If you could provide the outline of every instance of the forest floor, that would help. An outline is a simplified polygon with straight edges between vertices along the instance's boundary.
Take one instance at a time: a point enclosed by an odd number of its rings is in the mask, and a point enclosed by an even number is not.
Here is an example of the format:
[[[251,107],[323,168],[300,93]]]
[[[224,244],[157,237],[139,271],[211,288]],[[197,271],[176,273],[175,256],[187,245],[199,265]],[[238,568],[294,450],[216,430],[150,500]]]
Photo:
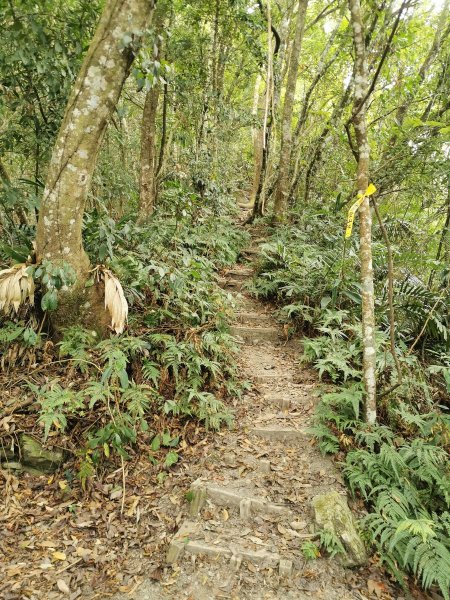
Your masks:
[[[252,276],[251,263],[237,267],[224,274],[223,285],[235,295],[239,310],[232,332],[241,342],[240,362],[243,377],[252,384],[242,400],[235,400],[233,429],[207,435],[191,424],[184,438],[192,442],[184,451],[180,467],[168,476],[163,484],[157,485],[148,460],[137,455],[124,472],[120,469],[98,481],[88,497],[71,496],[56,478],[17,477],[0,470],[3,487],[0,546],[6,559],[1,561],[0,599],[48,600],[66,598],[129,600],[209,600],[223,598],[233,600],[289,600],[309,598],[332,600],[402,599],[402,594],[373,561],[357,569],[345,569],[337,558],[306,559],[301,550],[302,544],[315,538],[311,501],[314,496],[334,490],[346,494],[340,473],[332,460],[322,456],[305,429],[310,425],[320,385],[314,373],[299,365],[300,340],[287,340],[272,314],[273,308],[249,297],[242,286]],[[353,503],[352,510],[363,515],[364,506]],[[126,496],[122,496],[123,474],[126,478]],[[204,500],[196,515],[196,499]],[[189,491],[194,484],[195,501]]]

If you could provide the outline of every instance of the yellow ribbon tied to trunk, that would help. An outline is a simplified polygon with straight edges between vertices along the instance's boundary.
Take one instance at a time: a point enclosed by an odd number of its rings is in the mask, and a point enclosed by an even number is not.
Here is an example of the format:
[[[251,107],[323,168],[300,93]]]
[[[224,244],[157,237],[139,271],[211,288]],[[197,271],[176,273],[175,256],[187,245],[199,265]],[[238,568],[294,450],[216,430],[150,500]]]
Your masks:
[[[345,234],[345,240],[351,236],[354,220],[355,214],[358,209],[366,197],[373,195],[376,191],[376,187],[371,183],[368,187],[364,194],[358,193],[357,199],[354,203],[350,208],[348,212],[347,220],[347,224]]]

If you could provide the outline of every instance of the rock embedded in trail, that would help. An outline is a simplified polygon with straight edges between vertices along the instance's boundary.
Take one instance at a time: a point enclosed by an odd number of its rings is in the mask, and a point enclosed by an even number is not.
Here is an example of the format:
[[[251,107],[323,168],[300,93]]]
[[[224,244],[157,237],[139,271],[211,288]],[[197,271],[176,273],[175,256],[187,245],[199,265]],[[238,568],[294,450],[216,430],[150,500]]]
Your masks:
[[[56,471],[62,463],[64,459],[64,454],[62,450],[51,450],[45,449],[41,443],[32,437],[27,435],[21,435],[21,462],[25,465],[43,473],[52,473]]]
[[[341,557],[344,566],[351,567],[364,565],[367,561],[367,556],[364,544],[357,530],[353,515],[349,507],[345,498],[336,491],[332,491],[328,493],[315,496],[312,500],[312,504],[314,509],[316,523],[321,528],[331,532],[340,540],[346,551],[345,556]]]

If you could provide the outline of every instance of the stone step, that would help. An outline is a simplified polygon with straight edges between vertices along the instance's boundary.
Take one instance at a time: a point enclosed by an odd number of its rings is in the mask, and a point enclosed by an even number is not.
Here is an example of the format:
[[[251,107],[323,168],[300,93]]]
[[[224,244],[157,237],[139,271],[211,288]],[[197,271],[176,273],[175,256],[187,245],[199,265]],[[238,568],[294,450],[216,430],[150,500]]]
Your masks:
[[[252,434],[270,441],[283,442],[300,442],[310,438],[310,434],[306,430],[293,428],[269,427],[258,427],[251,430]]]
[[[255,312],[238,311],[236,315],[238,323],[244,323],[248,322],[253,323],[261,323],[265,321],[268,326],[270,325],[270,317],[267,315]]]
[[[267,385],[282,383],[287,384],[292,383],[292,375],[288,373],[282,372],[282,373],[275,371],[270,370],[265,373],[260,373],[252,377],[253,381],[258,384]]]
[[[240,295],[241,296],[234,296],[235,308],[236,313],[238,314],[242,313],[247,314],[254,314],[256,309],[255,303],[248,299]]]
[[[266,341],[276,343],[280,341],[280,332],[278,328],[270,327],[247,327],[240,325],[231,326],[231,334],[236,337],[241,337],[244,341],[253,343],[257,341]]]
[[[243,282],[244,284],[244,280],[229,278],[223,277],[219,277],[218,280],[218,284],[223,288],[227,290],[240,290],[242,287]]]
[[[190,516],[197,516],[208,498],[217,505],[235,508],[238,508],[242,519],[247,521],[251,519],[252,515],[257,514],[275,515],[288,514],[290,511],[288,507],[270,502],[262,498],[257,498],[247,495],[240,491],[229,489],[220,486],[209,484],[198,480],[192,484],[190,491],[193,495],[190,506]]]
[[[233,296],[236,307],[237,312],[252,314],[256,312],[255,311],[258,305],[255,302],[238,292],[231,292]]]
[[[243,281],[252,278],[254,274],[254,270],[246,268],[248,269],[232,269],[228,270],[225,274],[226,279],[238,280]]]
[[[282,410],[287,410],[291,408],[295,403],[293,399],[288,396],[284,394],[265,394],[264,399],[268,404],[272,404],[278,407]]]
[[[276,552],[272,552],[264,549],[255,550],[236,543],[230,543],[224,540],[218,540],[214,543],[208,543],[200,539],[195,539],[196,535],[195,524],[185,521],[173,538],[170,544],[166,557],[166,563],[170,565],[179,562],[185,553],[193,555],[201,555],[209,557],[214,560],[222,558],[229,559],[231,567],[236,571],[241,566],[242,562],[248,562],[263,568],[278,568],[280,576],[285,577],[289,577],[292,575],[293,567],[292,561],[284,559]]]

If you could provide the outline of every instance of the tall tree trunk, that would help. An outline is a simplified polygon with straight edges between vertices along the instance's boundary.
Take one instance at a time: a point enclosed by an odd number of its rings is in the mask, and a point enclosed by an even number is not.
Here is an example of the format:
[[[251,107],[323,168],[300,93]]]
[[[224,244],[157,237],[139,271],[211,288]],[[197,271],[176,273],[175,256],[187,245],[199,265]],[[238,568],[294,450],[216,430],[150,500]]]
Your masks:
[[[126,118],[120,114],[118,114],[117,125],[117,129],[119,136],[119,140],[118,140],[120,152],[121,162],[124,172],[126,172],[128,164],[127,148],[128,134],[128,128]],[[117,218],[121,219],[123,217],[125,210],[126,194],[123,190],[120,195],[119,202],[116,212]]]
[[[116,105],[136,52],[136,47],[151,17],[154,4],[154,0],[107,0],[95,34],[73,88],[51,158],[39,215],[36,238],[37,260],[48,259],[54,262],[66,262],[72,266],[77,276],[77,283],[73,288],[61,296],[54,320],[57,327],[79,322],[81,313],[93,312],[91,307],[88,312],[80,305],[86,303],[87,293],[83,285],[88,276],[90,264],[82,243],[82,222],[87,196],[101,143],[106,126]]]
[[[369,198],[365,196],[359,209],[360,231],[360,252],[362,295],[362,326],[363,348],[363,376],[365,391],[365,415],[368,423],[374,423],[377,417],[376,406],[376,357],[375,334],[374,293],[372,257],[372,223],[371,210]],[[369,149],[366,116],[366,104],[368,84],[364,31],[359,0],[349,0],[355,55],[354,82],[355,87],[352,120],[355,131],[358,155],[357,182],[358,193],[364,196],[369,184]]]
[[[273,25],[271,14],[271,1],[267,0],[266,12],[264,12],[262,2],[258,2],[262,16],[266,18],[267,22],[267,62],[266,83],[264,97],[264,108],[263,121],[261,135],[262,155],[259,162],[260,166],[259,172],[254,178],[258,180],[252,214],[246,222],[251,223],[255,219],[264,215],[265,193],[265,187],[270,145],[272,137],[272,131],[274,123],[274,115],[278,102],[279,92],[278,88],[281,87],[281,77],[277,76],[282,63],[280,52],[283,43],[284,35],[280,35]],[[285,15],[281,25],[283,32],[288,30],[290,19],[290,13]],[[272,36],[275,39],[273,44]]]
[[[168,86],[167,82],[165,82],[163,90],[162,122],[161,133],[161,137],[159,151],[157,169],[156,167],[157,189],[161,175],[164,164],[165,153],[167,141],[167,120],[168,98],[169,97],[168,90]]]
[[[154,80],[151,88],[147,91],[144,103],[141,128],[140,178],[140,196],[138,222],[143,223],[150,217],[154,210],[156,202],[157,186],[157,166],[156,126],[160,88],[159,82]],[[157,6],[153,20],[153,26],[155,38],[153,54],[153,60],[161,63],[162,33],[166,7],[163,2]]]
[[[159,87],[152,87],[146,94],[143,112],[141,130],[140,182],[140,197],[138,222],[142,223],[153,213],[155,205],[156,193],[156,122],[159,94]]]
[[[292,146],[292,121],[295,99],[296,86],[299,66],[299,61],[305,23],[305,19],[308,2],[308,0],[300,0],[297,11],[297,15],[293,45],[290,58],[282,117],[279,167],[278,178],[275,193],[274,209],[273,213],[275,221],[283,221],[285,217],[287,205],[287,199],[289,191],[289,171]]]
[[[252,137],[254,153],[253,159],[254,161],[254,165],[253,182],[248,205],[253,206],[255,202],[256,195],[258,190],[261,171],[263,146],[264,144],[263,131],[258,121],[259,121],[258,109],[260,108],[260,95],[259,90],[261,83],[261,75],[258,73],[255,82],[252,112],[252,116],[255,121],[252,128]]]

